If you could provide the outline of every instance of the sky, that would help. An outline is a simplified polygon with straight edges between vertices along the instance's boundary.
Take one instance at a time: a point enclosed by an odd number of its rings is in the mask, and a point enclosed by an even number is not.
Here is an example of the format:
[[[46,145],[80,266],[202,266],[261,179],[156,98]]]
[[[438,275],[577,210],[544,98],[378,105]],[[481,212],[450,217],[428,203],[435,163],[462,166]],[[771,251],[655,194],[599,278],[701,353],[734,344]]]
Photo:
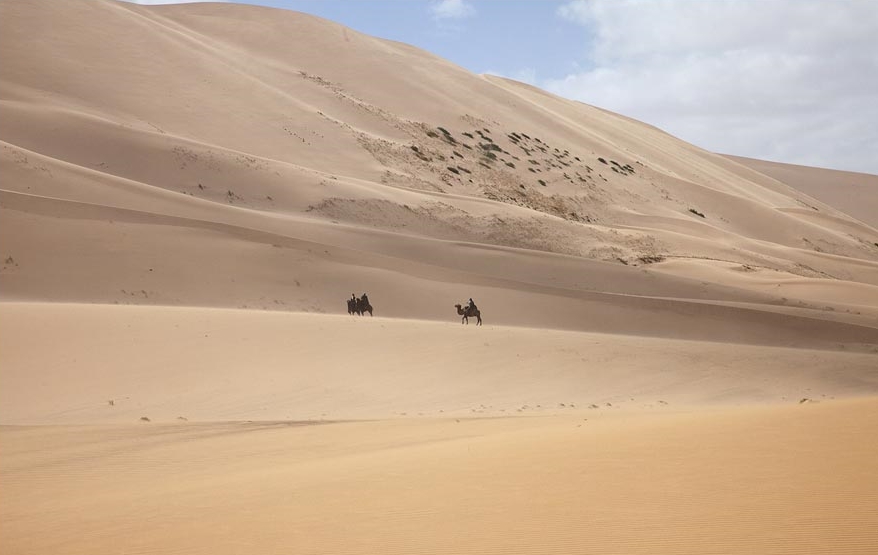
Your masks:
[[[490,73],[524,81],[564,97],[594,105],[646,122],[707,150],[774,161],[878,174],[878,0],[253,0],[248,3],[300,11],[327,18],[367,34],[408,43],[434,53],[476,73]],[[173,3],[166,0],[139,0],[144,4]]]

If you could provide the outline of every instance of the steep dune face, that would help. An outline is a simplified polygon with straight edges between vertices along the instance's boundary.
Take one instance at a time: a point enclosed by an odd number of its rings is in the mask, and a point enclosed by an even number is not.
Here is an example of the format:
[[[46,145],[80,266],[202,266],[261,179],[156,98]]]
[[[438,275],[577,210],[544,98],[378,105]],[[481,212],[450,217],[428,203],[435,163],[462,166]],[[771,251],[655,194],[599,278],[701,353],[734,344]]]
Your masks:
[[[488,303],[495,323],[774,343],[776,336],[825,345],[878,343],[873,295],[878,288],[878,230],[768,176],[678,140],[650,126],[505,79],[477,75],[410,46],[374,38],[305,14],[240,5],[204,4],[146,7],[110,1],[34,1],[0,5],[0,170],[1,294],[3,299],[215,306],[342,312],[349,292],[367,290],[386,316],[447,319],[451,304],[470,295]],[[767,323],[741,335],[748,322]]]

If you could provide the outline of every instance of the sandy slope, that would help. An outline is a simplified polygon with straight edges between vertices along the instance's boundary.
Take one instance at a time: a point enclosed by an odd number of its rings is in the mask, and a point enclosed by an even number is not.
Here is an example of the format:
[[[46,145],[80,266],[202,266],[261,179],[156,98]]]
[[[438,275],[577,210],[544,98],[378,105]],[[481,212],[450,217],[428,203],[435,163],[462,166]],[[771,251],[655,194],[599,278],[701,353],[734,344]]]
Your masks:
[[[878,475],[875,470],[878,375],[874,354],[737,345],[587,333],[380,318],[240,310],[92,305],[4,303],[0,329],[0,422],[0,545],[5,553],[327,553],[767,553],[872,553],[878,537]]]
[[[0,392],[0,422],[8,424],[137,423],[142,415],[156,422],[173,422],[181,416],[192,421],[240,420],[379,419],[408,415],[453,416],[549,413],[594,405],[633,409],[668,404],[704,405],[764,402],[795,404],[805,397],[817,400],[878,393],[878,354],[738,345],[489,325],[480,327],[425,321],[224,309],[4,303],[0,331],[4,386]],[[43,349],[46,338],[52,338],[52,349]]]
[[[12,553],[399,553],[616,553],[645,554],[759,553],[872,554],[878,538],[878,479],[875,468],[878,402],[871,400],[769,408],[625,415],[587,410],[540,418],[430,419],[318,424],[273,422],[81,427],[2,427],[0,531],[5,552]]]
[[[728,158],[774,178],[847,214],[874,228],[878,227],[878,176],[867,174],[785,164],[727,155]]]
[[[220,3],[148,7],[105,0],[0,2],[0,550],[4,553],[739,553],[873,553],[878,537],[874,440],[878,390],[878,240],[875,177],[772,164],[711,154],[639,122],[498,77],[479,76],[410,46],[366,36],[331,22],[292,12]],[[486,325],[461,327],[453,304],[476,298]],[[348,295],[369,292],[376,318],[345,315]]]

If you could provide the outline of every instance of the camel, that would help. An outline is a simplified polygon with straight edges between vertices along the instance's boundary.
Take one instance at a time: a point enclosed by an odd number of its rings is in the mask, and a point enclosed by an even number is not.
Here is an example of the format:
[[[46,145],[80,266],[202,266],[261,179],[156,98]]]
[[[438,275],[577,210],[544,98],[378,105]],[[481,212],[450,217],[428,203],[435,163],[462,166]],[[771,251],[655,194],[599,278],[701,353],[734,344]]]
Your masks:
[[[468,318],[473,317],[477,318],[477,325],[482,325],[482,321],[479,309],[474,309],[468,308],[464,309],[460,304],[453,305],[456,307],[458,315],[462,315],[462,324],[464,323],[468,324]]]
[[[351,314],[363,315],[367,311],[372,317],[373,313],[373,308],[367,299],[353,297],[347,300],[347,305],[348,313]]]

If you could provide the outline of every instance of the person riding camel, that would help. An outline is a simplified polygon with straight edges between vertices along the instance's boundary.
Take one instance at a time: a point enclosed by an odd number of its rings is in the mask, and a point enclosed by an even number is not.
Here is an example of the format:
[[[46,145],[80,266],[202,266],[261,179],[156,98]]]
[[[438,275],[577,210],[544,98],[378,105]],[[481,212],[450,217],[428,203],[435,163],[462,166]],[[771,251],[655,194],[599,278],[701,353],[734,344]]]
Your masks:
[[[477,307],[472,298],[469,298],[469,301],[467,306],[467,310],[469,310],[473,311],[477,310]]]
[[[363,294],[360,299],[364,307],[365,306],[370,306],[369,300],[366,293],[363,293]]]

